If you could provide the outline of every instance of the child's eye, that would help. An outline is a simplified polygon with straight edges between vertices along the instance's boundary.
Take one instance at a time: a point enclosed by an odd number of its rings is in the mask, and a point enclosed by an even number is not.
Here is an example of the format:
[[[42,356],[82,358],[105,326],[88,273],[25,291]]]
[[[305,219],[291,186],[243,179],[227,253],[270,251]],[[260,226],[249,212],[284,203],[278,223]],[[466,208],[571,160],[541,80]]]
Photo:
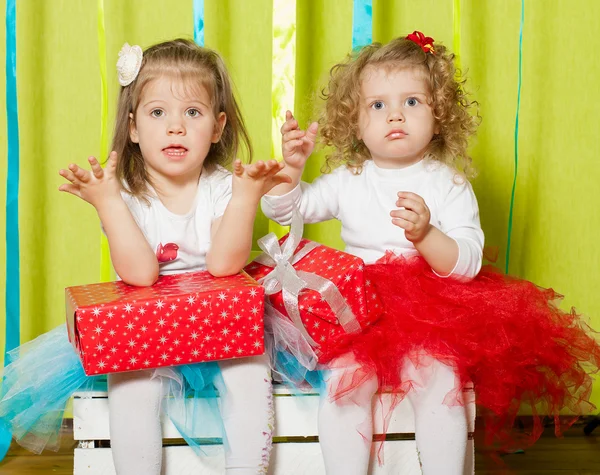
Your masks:
[[[417,98],[413,97],[410,97],[406,99],[405,104],[406,105],[410,107],[415,107],[419,102]]]
[[[372,108],[376,110],[382,110],[385,106],[386,105],[382,102],[384,101],[376,101],[371,104],[371,108]]]
[[[199,110],[194,108],[193,108],[186,110],[186,113],[188,116],[193,118],[196,117],[200,116],[201,114]]]
[[[151,117],[152,116],[158,118],[163,116],[165,112],[160,109],[155,109],[150,112]]]

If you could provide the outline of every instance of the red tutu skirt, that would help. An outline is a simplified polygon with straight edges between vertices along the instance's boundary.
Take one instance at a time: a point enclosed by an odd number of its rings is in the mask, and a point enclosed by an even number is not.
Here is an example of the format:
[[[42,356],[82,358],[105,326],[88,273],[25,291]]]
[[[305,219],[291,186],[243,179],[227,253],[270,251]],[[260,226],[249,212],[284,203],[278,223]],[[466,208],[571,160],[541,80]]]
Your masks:
[[[410,382],[403,378],[402,369],[406,358],[411,358],[416,366],[429,364],[432,358],[455,368],[457,379],[456,389],[446,397],[446,404],[462,404],[462,388],[473,383],[480,416],[485,422],[485,444],[505,449],[525,446],[535,441],[542,432],[541,415],[554,417],[557,436],[576,419],[560,420],[559,411],[566,408],[574,417],[594,410],[589,400],[592,384],[590,374],[599,371],[600,351],[597,335],[574,311],[562,312],[555,303],[562,297],[552,290],[540,288],[528,281],[504,275],[491,267],[484,267],[476,278],[468,282],[436,276],[422,257],[404,258],[389,253],[376,263],[365,268],[365,277],[378,293],[385,310],[379,320],[353,342],[352,351],[362,369],[341,380],[331,396],[340,399],[376,373],[382,391],[394,392],[398,403],[411,388]],[[533,415],[534,427],[524,435],[513,430],[517,413],[524,405]]]

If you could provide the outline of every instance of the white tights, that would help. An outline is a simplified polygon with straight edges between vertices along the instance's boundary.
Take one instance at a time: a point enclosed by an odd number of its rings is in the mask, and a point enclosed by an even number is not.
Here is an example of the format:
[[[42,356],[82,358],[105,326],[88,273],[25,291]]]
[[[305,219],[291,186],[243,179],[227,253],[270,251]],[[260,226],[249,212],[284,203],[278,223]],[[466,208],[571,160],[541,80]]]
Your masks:
[[[266,356],[224,361],[219,363],[227,391],[221,399],[221,409],[228,445],[225,455],[226,475],[253,475],[266,473],[270,455],[273,421],[271,382]],[[160,475],[162,459],[162,433],[159,415],[163,392],[161,378],[152,379],[153,371],[139,371],[135,372],[111,374],[109,378],[109,416],[112,452],[117,475]]]
[[[463,475],[467,440],[467,429],[465,407],[461,405],[448,405],[443,402],[448,393],[455,388],[456,378],[454,369],[435,360],[426,367],[416,368],[408,358],[404,363],[403,376],[414,381],[415,385],[408,397],[412,405],[415,416],[415,436],[424,475]],[[355,398],[359,400],[370,401],[369,406],[354,404],[342,405],[325,397],[321,398],[319,417],[319,437],[325,463],[326,473],[330,475],[365,475],[368,469],[371,450],[371,444],[366,442],[372,439],[372,400],[377,388],[377,380],[373,378],[360,387],[360,391],[368,391],[372,396]],[[343,371],[348,371],[347,367],[341,370],[333,370],[328,380],[328,388]]]

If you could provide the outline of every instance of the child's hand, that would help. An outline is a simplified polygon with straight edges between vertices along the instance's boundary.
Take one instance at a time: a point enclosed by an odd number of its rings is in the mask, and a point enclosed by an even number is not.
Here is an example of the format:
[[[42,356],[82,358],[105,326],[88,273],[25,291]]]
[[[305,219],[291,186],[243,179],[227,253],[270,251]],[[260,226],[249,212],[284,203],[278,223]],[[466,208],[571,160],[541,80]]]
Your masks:
[[[302,169],[307,159],[314,149],[317,137],[318,123],[314,122],[310,125],[306,131],[301,130],[297,121],[290,111],[286,111],[286,121],[281,128],[282,138],[282,147],[283,159],[288,166],[298,169]]]
[[[391,211],[392,223],[397,226],[405,230],[405,235],[408,240],[414,243],[420,242],[427,234],[431,230],[430,217],[430,211],[422,197],[414,193],[408,192],[399,192],[396,205],[401,208],[405,208]]]
[[[239,193],[243,197],[252,196],[258,200],[275,186],[284,183],[290,183],[291,179],[287,174],[279,173],[284,167],[284,163],[275,160],[263,161],[258,161],[249,165],[243,165],[240,160],[235,160],[233,168],[233,193]]]
[[[68,170],[60,169],[59,174],[70,182],[59,187],[59,191],[68,192],[86,201],[91,204],[97,209],[102,203],[107,201],[116,197],[120,198],[120,194],[121,186],[116,176],[117,153],[113,151],[110,155],[105,168],[103,169],[95,157],[88,158],[91,167],[91,171],[83,169],[75,164],[70,164]]]

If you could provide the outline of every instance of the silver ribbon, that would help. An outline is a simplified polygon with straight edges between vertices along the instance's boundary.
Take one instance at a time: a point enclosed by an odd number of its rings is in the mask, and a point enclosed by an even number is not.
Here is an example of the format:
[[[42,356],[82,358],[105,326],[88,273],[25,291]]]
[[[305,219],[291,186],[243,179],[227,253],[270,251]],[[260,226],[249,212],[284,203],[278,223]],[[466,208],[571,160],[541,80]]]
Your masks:
[[[275,233],[270,233],[258,240],[258,245],[264,252],[254,260],[259,263],[274,268],[269,274],[258,280],[264,286],[266,295],[272,295],[282,291],[284,305],[289,317],[310,345],[318,348],[319,345],[308,333],[300,317],[298,299],[302,290],[307,289],[313,290],[319,293],[324,301],[328,304],[346,333],[357,333],[361,331],[359,323],[345,299],[333,282],[316,274],[294,269],[293,265],[321,245],[313,242],[309,243],[301,250],[297,254],[293,254],[302,238],[303,228],[303,220],[298,210],[294,207],[292,215],[292,222],[288,238],[281,247]]]

